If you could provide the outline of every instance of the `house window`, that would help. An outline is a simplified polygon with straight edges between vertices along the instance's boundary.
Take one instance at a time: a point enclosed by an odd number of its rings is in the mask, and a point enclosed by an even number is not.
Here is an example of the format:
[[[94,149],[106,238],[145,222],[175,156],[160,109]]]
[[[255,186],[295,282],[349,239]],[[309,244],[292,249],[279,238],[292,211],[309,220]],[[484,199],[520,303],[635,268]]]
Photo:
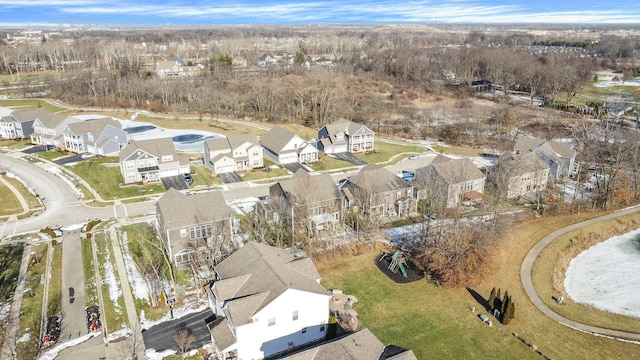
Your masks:
[[[180,237],[184,237],[182,238],[186,237],[187,233],[186,229],[180,229]]]
[[[302,328],[301,333],[304,334],[307,332],[307,328],[305,327],[306,328]]]
[[[323,321],[320,325],[319,330],[319,332],[324,332],[325,330],[325,325]]]
[[[207,225],[202,225],[196,226],[189,228],[190,236],[191,239],[194,239],[203,238],[211,235],[211,224],[205,224]]]
[[[294,321],[298,320],[299,315],[297,310],[295,310],[294,312],[293,310],[292,316],[292,320]]]
[[[268,326],[274,326],[276,322],[276,319],[275,318],[271,318],[269,319],[268,320]]]

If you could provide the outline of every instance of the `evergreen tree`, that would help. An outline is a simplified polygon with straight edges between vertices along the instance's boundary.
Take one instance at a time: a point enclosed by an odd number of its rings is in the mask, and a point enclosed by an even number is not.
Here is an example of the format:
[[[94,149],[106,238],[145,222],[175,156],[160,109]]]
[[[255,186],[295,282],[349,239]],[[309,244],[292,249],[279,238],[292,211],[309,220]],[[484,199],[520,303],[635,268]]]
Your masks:
[[[501,289],[499,288],[497,292],[494,300],[493,307],[494,311],[496,309],[500,310],[501,308]]]
[[[489,311],[493,311],[496,292],[496,288],[494,287],[493,287],[490,294],[488,301],[488,303]]]
[[[510,295],[509,297],[508,291],[505,291],[501,304],[501,306],[499,309],[501,313],[501,317],[502,315],[506,311],[507,303],[508,302]]]
[[[515,306],[511,298],[509,298],[509,301],[504,314],[502,323],[505,325],[508,325],[510,321],[514,318],[515,314]]]

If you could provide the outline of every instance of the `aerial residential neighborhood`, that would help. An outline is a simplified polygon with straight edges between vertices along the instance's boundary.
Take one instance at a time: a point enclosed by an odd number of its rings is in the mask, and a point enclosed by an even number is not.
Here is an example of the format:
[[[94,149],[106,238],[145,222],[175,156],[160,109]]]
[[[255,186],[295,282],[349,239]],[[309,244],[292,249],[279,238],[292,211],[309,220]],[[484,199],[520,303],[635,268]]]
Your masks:
[[[412,24],[239,25],[213,26],[52,25],[41,29],[0,27],[0,347],[0,359],[349,359],[358,360],[492,358],[637,358],[640,354],[640,309],[635,298],[638,251],[640,152],[640,69],[634,60],[640,48],[640,35],[632,25],[578,26],[531,24],[520,28],[479,24]],[[191,16],[212,16],[217,7],[194,9]]]

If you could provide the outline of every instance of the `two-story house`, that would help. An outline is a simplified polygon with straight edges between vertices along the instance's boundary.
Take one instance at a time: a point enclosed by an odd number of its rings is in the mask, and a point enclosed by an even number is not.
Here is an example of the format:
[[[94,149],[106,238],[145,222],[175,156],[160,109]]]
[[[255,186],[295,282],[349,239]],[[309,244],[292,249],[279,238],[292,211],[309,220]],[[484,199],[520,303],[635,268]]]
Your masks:
[[[122,125],[116,120],[110,117],[107,117],[98,119],[72,123],[67,125],[63,132],[65,150],[71,151],[77,153],[90,153],[100,155],[114,155],[127,145],[127,133],[122,129]]]
[[[269,188],[270,202],[278,202],[282,200],[287,204],[288,212],[291,216],[292,232],[297,232],[306,229],[314,232],[317,231],[333,229],[340,222],[342,210],[342,201],[341,194],[332,178],[329,174],[320,174],[312,175],[300,168],[291,178],[278,182]],[[258,206],[258,211],[269,221],[274,216],[269,211],[269,206]]]
[[[502,192],[506,191],[506,198],[530,197],[540,193],[546,189],[550,171],[549,165],[533,152],[527,152],[519,154],[513,154],[499,158],[494,168],[489,169],[488,177],[497,189]]]
[[[375,136],[374,132],[363,124],[356,123],[345,119],[341,119],[331,124],[327,125],[318,130],[318,149],[322,151],[326,154],[349,152],[356,153],[374,151]]]
[[[263,155],[264,157],[263,149],[255,134],[242,134],[240,135],[232,135],[225,137],[210,139],[204,142],[204,158],[205,166],[212,170],[216,174],[247,171],[264,166]]]
[[[345,209],[356,211],[362,211],[367,214],[371,214],[384,217],[393,216],[403,217],[417,212],[417,201],[414,196],[413,191],[413,187],[408,183],[388,170],[375,164],[370,164],[365,166],[355,175],[350,177],[341,187],[344,196],[343,200]]]
[[[276,356],[324,339],[327,335],[329,316],[330,296],[320,283],[320,277],[311,259],[292,256],[285,250],[254,242],[249,242],[214,267],[216,277],[205,289],[214,315],[208,325],[218,359],[261,359]]]
[[[442,161],[435,161],[425,167],[417,169],[415,173],[415,184],[418,200],[426,199],[440,203],[447,208],[451,208],[461,205],[470,205],[481,200],[483,196],[485,184],[485,175],[467,158],[449,159]],[[445,159],[443,156],[437,159]]]
[[[172,260],[178,268],[183,268],[188,266],[197,259],[220,259],[235,248],[232,238],[235,216],[233,211],[226,203],[220,191],[201,192],[190,195],[186,195],[171,187],[155,204],[158,231]]]
[[[579,165],[576,161],[576,152],[569,143],[548,140],[528,137],[520,134],[516,139],[514,147],[514,154],[520,154],[528,152],[535,152],[543,161],[549,165],[550,175],[553,180],[557,180],[566,177],[571,177],[577,174],[579,170]]]
[[[272,161],[277,164],[302,163],[308,163],[318,161],[318,153],[317,149],[299,136],[279,126],[275,126],[259,140],[264,149],[264,157]]]
[[[67,116],[59,114],[47,114],[49,115],[37,119],[33,124],[33,132],[30,137],[33,144],[52,146],[58,148],[64,148],[64,140],[63,131],[69,124],[84,121],[72,116]]]
[[[194,76],[204,70],[204,66],[200,64],[190,66],[186,65],[180,60],[167,60],[165,61],[160,61],[155,63],[155,71],[156,75],[160,78],[181,77],[189,77]]]
[[[149,140],[133,141],[126,146],[119,154],[119,158],[121,173],[125,184],[141,182],[154,182],[161,181],[162,178],[190,173],[190,163],[187,157],[178,155],[173,142],[170,138],[159,138]]]
[[[33,125],[36,120],[40,118],[43,118],[49,115],[45,109],[41,108],[35,108],[33,109],[16,111],[12,111],[10,115],[0,118],[0,137],[11,139],[21,139],[30,138],[30,135],[34,132]]]

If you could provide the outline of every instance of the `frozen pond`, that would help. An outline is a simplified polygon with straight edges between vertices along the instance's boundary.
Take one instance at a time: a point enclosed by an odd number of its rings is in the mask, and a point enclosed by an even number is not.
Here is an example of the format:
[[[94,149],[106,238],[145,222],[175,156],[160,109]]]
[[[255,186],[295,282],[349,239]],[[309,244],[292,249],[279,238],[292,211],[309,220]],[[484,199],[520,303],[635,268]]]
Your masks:
[[[606,311],[640,318],[640,281],[637,280],[640,273],[640,229],[623,235],[614,237],[595,245],[584,251],[571,261],[566,273],[564,284],[567,294],[577,302],[587,304]]]
[[[171,138],[173,141],[177,150],[190,153],[201,153],[204,151],[203,146],[204,141],[211,138],[221,137],[221,135],[216,133],[198,130],[191,130],[169,129],[159,128],[152,124],[144,122],[125,120],[119,120],[123,125],[124,130],[129,134],[129,139],[135,141],[152,139],[157,138]]]

